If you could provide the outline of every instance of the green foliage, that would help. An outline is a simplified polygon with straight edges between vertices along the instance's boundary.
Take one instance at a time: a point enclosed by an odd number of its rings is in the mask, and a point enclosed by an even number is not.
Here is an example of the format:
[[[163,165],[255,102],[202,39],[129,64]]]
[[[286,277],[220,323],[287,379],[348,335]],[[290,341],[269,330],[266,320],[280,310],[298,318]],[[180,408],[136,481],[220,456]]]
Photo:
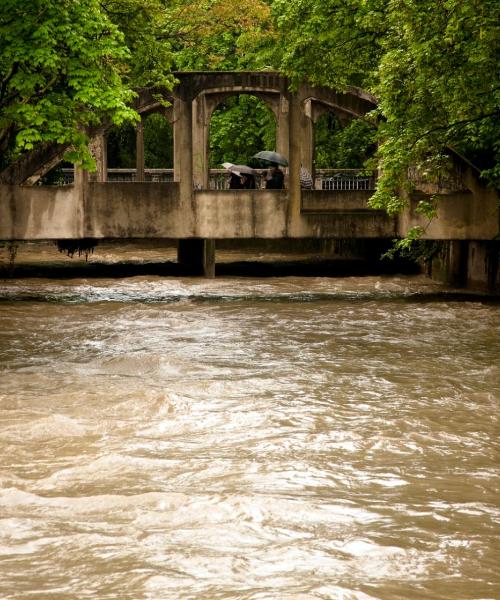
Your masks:
[[[118,28],[124,37],[124,42],[129,51],[129,57],[127,61],[128,70],[123,74],[124,81],[133,88],[146,88],[162,86],[171,89],[174,79],[171,73],[173,58],[170,36],[170,20],[166,2],[162,0],[102,0],[100,4],[104,13]]]
[[[499,184],[500,116],[500,89],[498,72],[500,5],[496,0],[419,0],[394,0],[390,2],[383,0],[275,0],[272,4],[274,21],[279,34],[275,58],[295,83],[303,79],[343,90],[347,84],[361,85],[379,99],[378,157],[381,174],[372,205],[395,213],[406,205],[400,191],[406,187],[408,167],[416,167],[433,181],[446,167],[446,148],[456,148],[470,156],[482,156],[484,174],[494,186]]]
[[[489,131],[492,140],[498,140],[500,132],[500,90],[498,76],[498,62],[500,10],[498,2],[450,0],[441,4],[429,1],[418,2],[400,1],[396,3],[397,11],[389,11],[390,34],[384,42],[384,52],[378,68],[378,80],[373,89],[380,99],[379,108],[384,121],[379,133],[383,142],[379,148],[379,158],[384,180],[373,199],[374,205],[383,205],[396,194],[401,181],[410,165],[427,172],[431,181],[445,164],[442,159],[447,147],[473,148],[481,139],[485,142],[484,131]],[[498,184],[494,167],[489,172],[491,184]],[[498,162],[498,144],[496,149]]]
[[[330,86],[336,89],[344,89],[346,85],[367,85],[372,79],[381,52],[380,39],[387,27],[385,17],[387,2],[371,0],[296,0],[292,3],[287,0],[273,0],[272,7],[274,22],[279,34],[274,60],[279,63],[282,70],[296,82],[307,80],[314,84]]]
[[[174,52],[174,61],[176,70],[223,70],[254,69],[262,67],[259,61],[262,54],[255,51],[257,47],[264,47],[272,37],[269,3],[262,0],[174,0],[165,5],[167,26],[166,30]]]
[[[109,168],[136,168],[136,131],[134,126],[130,124],[125,124],[120,127],[117,127],[110,130],[107,137],[107,162]]]
[[[169,90],[173,84],[171,48],[167,33],[168,17],[163,0],[4,0],[0,6],[0,170],[21,155],[43,144],[56,143],[70,146],[67,160],[81,163],[86,168],[93,168],[94,162],[88,150],[89,134],[92,128],[107,123],[118,125],[134,122],[139,118],[131,106],[134,95],[133,88],[165,86]]]
[[[441,177],[449,165],[445,150],[451,146],[477,164],[493,186],[500,184],[500,89],[498,72],[500,4],[495,0],[315,0],[92,0],[3,0],[0,6],[0,170],[21,154],[47,143],[68,144],[72,149],[69,158],[90,167],[93,162],[87,150],[89,128],[105,122],[120,126],[138,117],[130,107],[134,87],[172,86],[172,69],[279,69],[295,83],[304,80],[342,90],[349,84],[363,87],[378,97],[377,157],[381,173],[372,205],[395,213],[406,205],[401,191],[408,188],[407,175],[410,165],[431,180]],[[274,147],[274,119],[268,112],[243,97],[227,102],[227,113],[215,112],[211,129],[212,166],[226,160],[245,161],[256,150]],[[361,120],[343,128],[329,124],[317,126],[317,166],[359,167],[374,143],[369,127]],[[169,133],[158,120],[146,137],[146,165],[171,165]],[[116,137],[109,164],[135,166],[135,136],[125,128]]]
[[[144,124],[144,140],[145,166],[149,168],[173,168],[173,128],[165,117],[161,114],[155,113],[146,118]]]
[[[146,168],[173,168],[173,131],[172,127],[165,117],[158,113],[153,113],[144,120],[144,159]],[[120,127],[112,129],[109,133],[107,145],[108,153],[108,167],[113,168],[136,168],[136,128],[128,123]]]
[[[274,116],[262,101],[251,95],[240,95],[229,98],[214,111],[211,121],[210,134],[210,167],[219,169],[222,162],[230,162],[238,164],[248,164],[252,156],[259,151],[265,149],[274,149],[276,137],[276,128]]]
[[[440,253],[442,249],[442,241],[428,240],[420,239],[423,233],[423,229],[419,227],[414,227],[408,233],[406,238],[393,240],[393,245],[381,258],[393,260],[399,257],[409,259],[418,263],[424,263],[430,261]]]
[[[128,106],[134,94],[121,82],[130,54],[118,29],[103,13],[97,0],[31,0],[4,0],[0,6],[0,149],[13,157],[48,142],[71,145],[73,149],[72,159],[80,161],[87,167],[93,163],[87,149],[86,129],[107,120],[118,124],[134,118],[134,111]]]
[[[376,131],[372,125],[360,119],[352,120],[344,128],[333,113],[325,113],[315,124],[315,167],[320,168],[361,168],[375,150],[374,144]]]

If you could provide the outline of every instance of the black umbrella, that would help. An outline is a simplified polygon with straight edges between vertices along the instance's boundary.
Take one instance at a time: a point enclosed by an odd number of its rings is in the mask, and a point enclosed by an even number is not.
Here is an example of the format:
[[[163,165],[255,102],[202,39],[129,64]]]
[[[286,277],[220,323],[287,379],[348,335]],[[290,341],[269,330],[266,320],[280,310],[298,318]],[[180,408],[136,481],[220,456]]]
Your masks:
[[[288,160],[282,155],[276,152],[272,151],[260,151],[254,155],[254,157],[267,162],[277,164],[284,166],[288,166]]]

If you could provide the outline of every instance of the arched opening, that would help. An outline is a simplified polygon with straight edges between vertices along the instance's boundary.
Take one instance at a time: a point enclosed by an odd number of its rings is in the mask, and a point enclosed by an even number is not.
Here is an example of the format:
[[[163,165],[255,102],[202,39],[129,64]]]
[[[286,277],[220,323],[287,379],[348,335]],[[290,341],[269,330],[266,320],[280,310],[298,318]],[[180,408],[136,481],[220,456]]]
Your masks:
[[[131,124],[125,124],[120,127],[114,127],[108,132],[107,139],[107,163],[109,169],[134,169],[136,164],[136,128]]]
[[[375,129],[371,124],[361,119],[353,119],[347,122],[340,119],[330,110],[317,119],[315,126],[315,168],[332,169],[359,169],[364,167],[367,160],[372,156],[375,149]]]
[[[172,179],[173,159],[173,128],[163,113],[153,113],[143,118],[144,171],[145,181],[163,181]],[[128,124],[121,127],[112,129],[108,134],[107,139],[108,180],[113,181],[135,180],[135,172],[137,165],[137,127]]]
[[[332,110],[321,115],[315,123],[314,142],[314,162],[316,178],[316,187],[323,189],[373,189],[374,181],[370,167],[367,163],[376,150],[375,137],[376,130],[371,124],[362,119],[341,120]]]
[[[146,169],[173,169],[173,129],[167,118],[162,113],[152,113],[144,119],[144,161]]]
[[[228,162],[256,167],[260,165],[251,157],[259,151],[267,149],[274,149],[276,145],[276,120],[272,111],[264,101],[255,96],[248,94],[239,94],[227,98],[216,107],[211,116],[209,135],[209,166],[211,170],[210,187],[221,189],[228,187],[230,174],[222,169],[222,162]]]

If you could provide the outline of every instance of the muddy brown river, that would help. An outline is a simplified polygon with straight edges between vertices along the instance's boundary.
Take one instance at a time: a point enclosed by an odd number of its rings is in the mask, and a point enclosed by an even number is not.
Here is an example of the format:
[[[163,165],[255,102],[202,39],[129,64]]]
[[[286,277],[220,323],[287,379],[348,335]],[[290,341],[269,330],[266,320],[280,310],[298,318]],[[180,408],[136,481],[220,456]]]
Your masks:
[[[460,295],[420,276],[362,277],[223,277],[213,280],[145,275],[127,278],[0,279],[0,598],[7,600],[227,600],[414,600],[499,600],[500,594],[499,406],[500,402],[500,302],[491,298]]]

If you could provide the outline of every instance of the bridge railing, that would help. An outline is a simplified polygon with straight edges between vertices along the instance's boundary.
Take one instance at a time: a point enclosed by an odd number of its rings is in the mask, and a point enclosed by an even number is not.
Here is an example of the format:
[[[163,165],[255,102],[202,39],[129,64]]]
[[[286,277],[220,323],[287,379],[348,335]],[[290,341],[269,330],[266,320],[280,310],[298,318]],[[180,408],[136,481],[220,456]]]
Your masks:
[[[136,182],[136,169],[128,168],[108,168],[107,173],[107,182]],[[169,182],[173,181],[173,169],[159,169],[147,168],[144,173],[144,178],[146,182],[151,182],[155,183],[162,182]],[[72,184],[74,180],[74,168],[62,168],[62,176],[64,185]]]
[[[374,190],[376,183],[376,171],[356,169],[317,169],[314,178],[314,189],[325,190],[353,191],[362,190]],[[224,169],[211,169],[209,177],[209,190],[223,190],[229,188],[230,173]],[[136,169],[130,168],[107,168],[107,182],[136,182]],[[153,183],[173,181],[173,169],[159,169],[147,168],[144,172],[144,181]],[[70,185],[74,180],[74,170],[70,168],[62,168],[62,179],[59,184]],[[265,188],[265,182],[263,177],[257,176],[256,180],[257,188]]]
[[[376,171],[371,170],[353,169],[318,169],[315,174],[315,189],[347,191],[370,190],[375,190],[376,182]]]

